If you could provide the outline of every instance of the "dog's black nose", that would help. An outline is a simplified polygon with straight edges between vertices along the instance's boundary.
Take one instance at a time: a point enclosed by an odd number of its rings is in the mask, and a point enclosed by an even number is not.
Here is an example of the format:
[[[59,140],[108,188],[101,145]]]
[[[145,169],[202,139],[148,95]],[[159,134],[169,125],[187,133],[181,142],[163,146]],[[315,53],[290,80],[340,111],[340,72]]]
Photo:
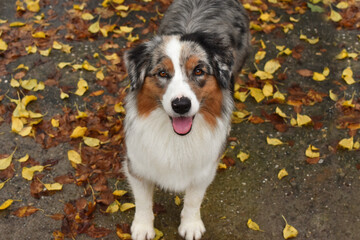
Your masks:
[[[182,98],[177,98],[172,101],[172,107],[174,111],[175,112],[179,114],[184,114],[188,112],[190,110],[191,106],[191,100],[189,98],[185,97],[180,97]]]

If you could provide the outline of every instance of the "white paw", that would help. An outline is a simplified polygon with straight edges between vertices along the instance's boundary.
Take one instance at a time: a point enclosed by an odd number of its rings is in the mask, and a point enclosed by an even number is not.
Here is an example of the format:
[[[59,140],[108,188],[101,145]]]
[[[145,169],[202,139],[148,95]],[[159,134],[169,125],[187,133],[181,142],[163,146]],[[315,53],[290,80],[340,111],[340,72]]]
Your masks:
[[[153,225],[148,223],[137,221],[133,221],[131,228],[131,236],[133,240],[150,240],[154,238],[155,236],[155,231]]]
[[[201,219],[197,220],[187,221],[183,219],[181,222],[181,223],[178,230],[180,235],[185,239],[188,240],[200,240],[205,231],[205,228],[203,223]]]

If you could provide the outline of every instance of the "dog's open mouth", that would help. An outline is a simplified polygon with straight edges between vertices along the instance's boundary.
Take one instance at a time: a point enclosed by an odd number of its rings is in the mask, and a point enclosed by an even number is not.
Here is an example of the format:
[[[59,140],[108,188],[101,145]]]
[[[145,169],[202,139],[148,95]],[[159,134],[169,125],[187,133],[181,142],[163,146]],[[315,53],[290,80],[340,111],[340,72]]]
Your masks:
[[[189,133],[191,131],[194,117],[171,117],[172,124],[174,132],[178,134],[179,135],[185,135]]]

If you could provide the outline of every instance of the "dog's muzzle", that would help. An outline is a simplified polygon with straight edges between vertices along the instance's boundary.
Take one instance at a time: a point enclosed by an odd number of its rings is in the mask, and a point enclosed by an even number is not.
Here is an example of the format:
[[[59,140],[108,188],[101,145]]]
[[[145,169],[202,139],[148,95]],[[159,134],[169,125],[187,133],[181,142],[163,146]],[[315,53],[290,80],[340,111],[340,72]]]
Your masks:
[[[191,130],[192,126],[193,118],[192,116],[188,117],[189,116],[181,116],[179,117],[171,117],[173,129],[176,133],[180,135],[184,135],[188,134]],[[180,97],[182,98],[177,98],[172,101],[171,104],[173,111],[178,114],[183,115],[187,114],[190,111],[191,107],[191,101],[189,98],[185,97]]]

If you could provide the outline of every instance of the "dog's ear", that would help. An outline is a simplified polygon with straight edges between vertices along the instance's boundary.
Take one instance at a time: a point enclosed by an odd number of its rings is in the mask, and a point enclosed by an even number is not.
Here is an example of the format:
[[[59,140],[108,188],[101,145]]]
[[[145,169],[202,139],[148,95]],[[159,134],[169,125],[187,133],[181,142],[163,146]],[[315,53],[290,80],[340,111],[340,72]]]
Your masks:
[[[224,49],[224,51],[213,55],[211,61],[212,69],[213,67],[215,77],[222,88],[228,89],[232,87],[234,79],[234,77],[232,71],[233,66],[234,62],[233,61],[233,57],[230,51],[226,49]]]
[[[127,71],[130,81],[131,90],[133,90],[139,88],[142,84],[145,78],[148,67],[149,69],[150,59],[150,55],[148,49],[147,43],[143,43],[125,52],[124,57],[126,67]]]
[[[141,87],[143,83],[147,73],[150,69],[151,65],[152,53],[155,47],[159,42],[160,38],[156,37],[148,42],[143,43],[125,52],[124,59],[129,78],[130,80],[131,90],[137,89]]]

